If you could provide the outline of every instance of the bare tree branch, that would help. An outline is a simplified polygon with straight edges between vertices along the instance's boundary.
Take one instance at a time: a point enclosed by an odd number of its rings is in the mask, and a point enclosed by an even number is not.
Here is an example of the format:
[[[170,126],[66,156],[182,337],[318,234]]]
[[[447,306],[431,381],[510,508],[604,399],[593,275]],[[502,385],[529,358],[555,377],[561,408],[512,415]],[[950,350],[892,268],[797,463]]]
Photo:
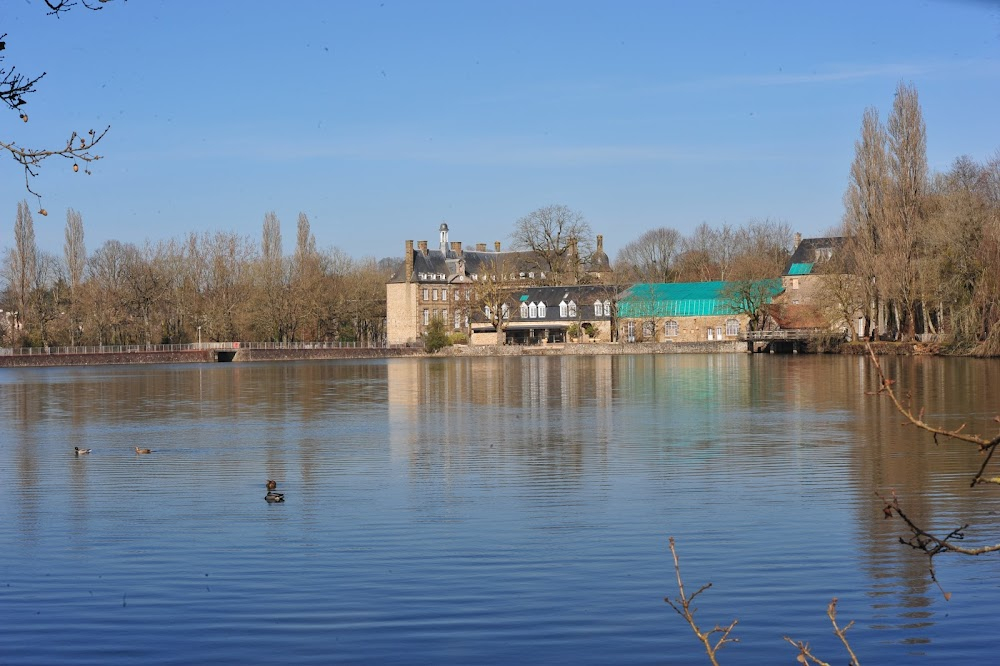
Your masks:
[[[833,626],[835,635],[840,639],[849,654],[850,658],[849,666],[860,666],[860,662],[854,652],[850,645],[846,635],[848,630],[853,626],[854,622],[852,621],[842,628],[837,624],[836,613],[837,598],[833,598],[827,609],[827,614],[830,619]],[[799,649],[798,662],[804,664],[814,663],[818,666],[831,666],[826,662],[822,661],[811,652],[809,644],[800,641],[796,641],[785,635],[784,640]]]
[[[884,502],[883,513],[886,519],[897,517],[903,521],[911,535],[907,538],[900,537],[900,543],[925,553],[928,557],[929,575],[942,591],[946,599],[950,599],[950,593],[944,591],[936,577],[933,559],[938,554],[952,552],[973,556],[996,552],[1000,552],[1000,543],[978,547],[965,547],[955,543],[964,540],[968,524],[954,529],[942,537],[928,531],[904,511],[894,490],[890,499],[879,493],[875,494]],[[876,395],[887,395],[897,411],[907,419],[902,425],[913,425],[932,434],[937,444],[939,436],[974,444],[985,458],[971,482],[971,486],[983,483],[1000,484],[1000,477],[984,477],[985,470],[1000,443],[1000,435],[989,439],[976,434],[964,433],[965,423],[952,431],[929,424],[923,420],[923,410],[915,414],[910,406],[904,405],[893,389],[894,380],[887,378],[871,346],[866,344],[868,352],[880,379],[880,387]]]
[[[692,605],[695,599],[703,592],[711,588],[713,584],[709,583],[702,586],[695,592],[689,596],[686,595],[680,569],[678,556],[676,551],[674,537],[669,537],[669,546],[673,557],[679,595],[675,600],[665,596],[664,601],[687,622],[704,647],[712,664],[718,666],[716,653],[728,643],[740,642],[738,638],[731,637],[731,633],[739,621],[735,619],[726,627],[716,626],[711,630],[706,632],[699,628],[694,617],[696,610]],[[717,640],[713,640],[715,636],[718,636]]]

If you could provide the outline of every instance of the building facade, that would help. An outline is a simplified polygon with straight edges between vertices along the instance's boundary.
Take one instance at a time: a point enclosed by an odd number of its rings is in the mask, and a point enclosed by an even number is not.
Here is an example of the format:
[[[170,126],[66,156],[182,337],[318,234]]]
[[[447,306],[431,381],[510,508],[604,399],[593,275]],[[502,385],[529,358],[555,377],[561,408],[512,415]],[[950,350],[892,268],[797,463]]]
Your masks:
[[[432,249],[426,241],[405,241],[403,260],[386,284],[387,316],[387,342],[392,345],[417,343],[432,320],[441,319],[449,330],[464,332],[479,339],[472,325],[480,319],[481,300],[477,295],[479,285],[488,280],[510,283],[510,293],[535,285],[544,285],[551,278],[536,253],[529,251],[503,250],[498,240],[490,250],[485,243],[476,244],[475,249],[462,248],[462,243],[449,240],[448,224],[440,224],[438,247]],[[603,251],[603,236],[597,236],[597,251],[583,263],[583,271],[596,276],[610,272],[610,263]],[[496,344],[495,333],[489,344]]]

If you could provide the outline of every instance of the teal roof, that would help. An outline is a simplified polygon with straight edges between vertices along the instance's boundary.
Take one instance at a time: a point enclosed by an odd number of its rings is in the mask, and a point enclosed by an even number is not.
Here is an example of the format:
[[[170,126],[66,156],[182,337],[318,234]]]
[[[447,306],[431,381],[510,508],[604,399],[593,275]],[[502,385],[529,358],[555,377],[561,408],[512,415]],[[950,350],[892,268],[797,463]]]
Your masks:
[[[794,263],[789,267],[788,275],[806,275],[811,273],[814,263]]]
[[[643,283],[634,285],[624,293],[618,304],[619,318],[717,316],[736,314],[739,312],[724,294],[728,282],[715,281],[711,282],[668,283]],[[782,291],[780,280],[765,280],[760,283],[771,291],[772,297]]]

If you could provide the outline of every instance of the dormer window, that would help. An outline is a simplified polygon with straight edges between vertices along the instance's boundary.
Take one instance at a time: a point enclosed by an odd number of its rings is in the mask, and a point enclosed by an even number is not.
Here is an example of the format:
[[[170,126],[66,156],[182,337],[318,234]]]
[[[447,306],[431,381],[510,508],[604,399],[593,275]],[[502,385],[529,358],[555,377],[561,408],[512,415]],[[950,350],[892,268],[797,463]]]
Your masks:
[[[602,316],[603,310],[603,304],[600,300],[596,300],[594,304],[594,317],[598,317]]]
[[[533,302],[529,305],[528,310],[529,314],[528,315],[529,318],[537,318],[538,314],[538,307],[536,303]]]
[[[559,303],[559,311],[560,317],[568,317],[568,305],[564,300]]]
[[[520,318],[525,319],[529,317],[529,307],[527,303],[522,302],[520,306]]]
[[[569,317],[577,317],[577,306],[575,302],[571,300],[568,304]]]
[[[546,316],[546,306],[544,302],[538,302],[538,317],[544,319]]]

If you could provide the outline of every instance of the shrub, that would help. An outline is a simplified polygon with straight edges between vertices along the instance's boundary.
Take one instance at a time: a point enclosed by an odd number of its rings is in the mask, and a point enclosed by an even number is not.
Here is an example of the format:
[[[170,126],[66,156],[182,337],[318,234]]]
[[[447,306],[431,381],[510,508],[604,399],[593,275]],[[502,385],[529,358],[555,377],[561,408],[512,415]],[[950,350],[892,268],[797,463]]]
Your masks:
[[[427,328],[423,335],[424,346],[426,351],[430,353],[435,353],[442,348],[451,344],[447,330],[444,321],[440,318],[433,318],[429,323]]]

